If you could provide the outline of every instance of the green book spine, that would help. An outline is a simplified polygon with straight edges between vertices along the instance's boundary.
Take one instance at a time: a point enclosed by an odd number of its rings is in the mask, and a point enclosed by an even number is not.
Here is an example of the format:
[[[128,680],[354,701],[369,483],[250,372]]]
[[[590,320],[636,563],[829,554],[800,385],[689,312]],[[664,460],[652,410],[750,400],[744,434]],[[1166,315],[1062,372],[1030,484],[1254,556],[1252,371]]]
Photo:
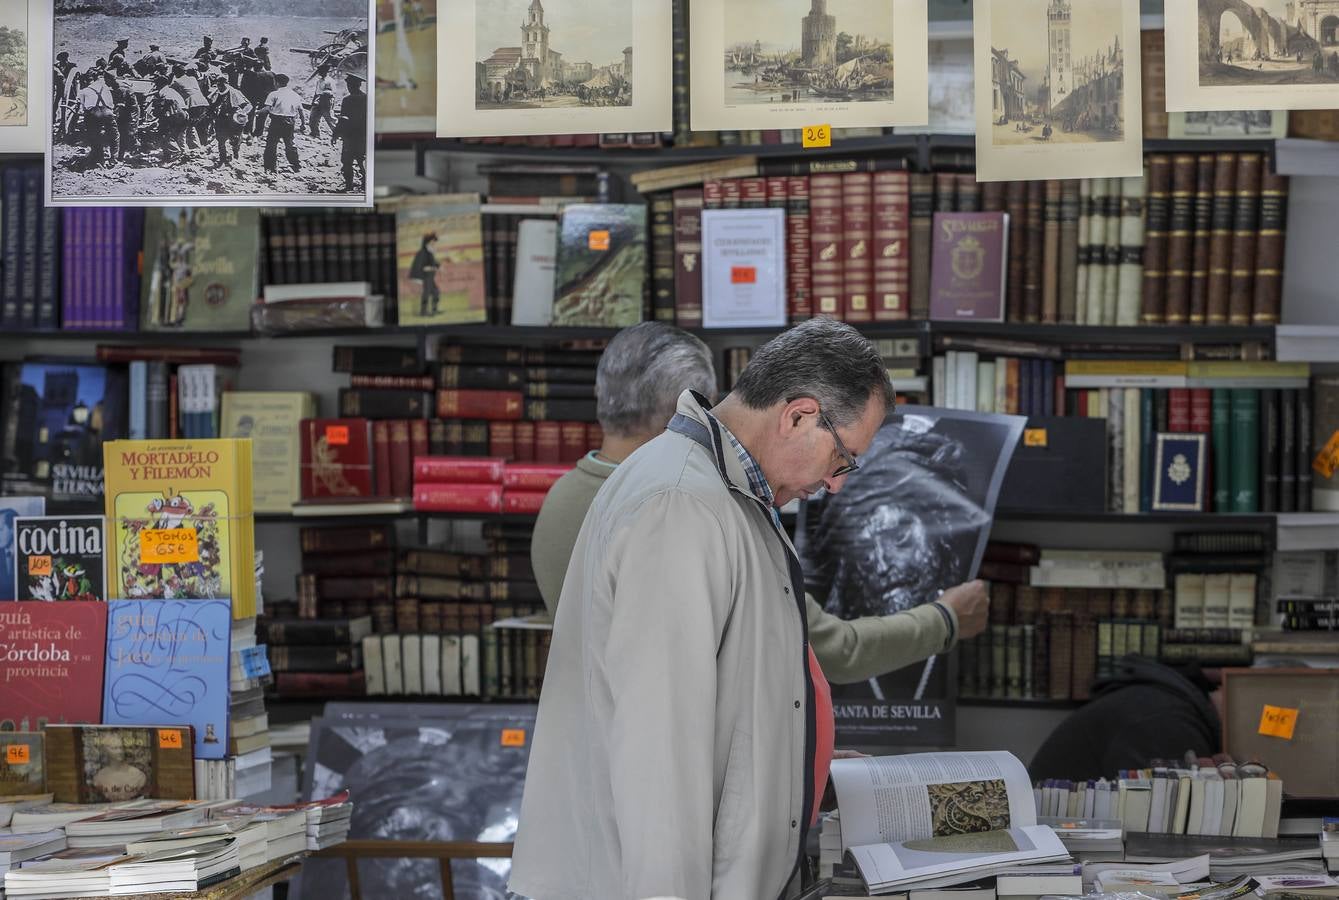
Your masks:
[[[1260,511],[1270,513],[1279,511],[1281,485],[1280,460],[1281,456],[1280,441],[1280,392],[1275,389],[1267,389],[1259,392],[1260,411],[1258,436],[1261,468],[1259,504]]]
[[[1211,437],[1212,459],[1211,471],[1213,480],[1213,512],[1231,512],[1231,469],[1232,447],[1230,438],[1231,408],[1231,392],[1228,388],[1213,389],[1211,412]]]
[[[1259,457],[1260,399],[1258,389],[1232,389],[1230,401],[1230,434],[1229,441],[1231,445],[1230,511],[1236,513],[1248,513],[1257,512],[1259,508],[1259,486],[1260,464]]]
[[[1140,512],[1150,512],[1152,507],[1152,495],[1156,442],[1155,389],[1141,388],[1140,396]]]

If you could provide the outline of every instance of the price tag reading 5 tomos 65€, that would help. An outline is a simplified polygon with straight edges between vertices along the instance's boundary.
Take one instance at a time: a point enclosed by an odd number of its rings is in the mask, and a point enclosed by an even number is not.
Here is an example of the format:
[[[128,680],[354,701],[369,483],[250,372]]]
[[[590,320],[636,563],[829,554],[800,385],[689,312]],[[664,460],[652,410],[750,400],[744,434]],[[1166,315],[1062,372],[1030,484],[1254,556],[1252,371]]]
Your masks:
[[[198,562],[200,558],[197,531],[191,528],[147,529],[140,532],[140,564],[174,564]]]

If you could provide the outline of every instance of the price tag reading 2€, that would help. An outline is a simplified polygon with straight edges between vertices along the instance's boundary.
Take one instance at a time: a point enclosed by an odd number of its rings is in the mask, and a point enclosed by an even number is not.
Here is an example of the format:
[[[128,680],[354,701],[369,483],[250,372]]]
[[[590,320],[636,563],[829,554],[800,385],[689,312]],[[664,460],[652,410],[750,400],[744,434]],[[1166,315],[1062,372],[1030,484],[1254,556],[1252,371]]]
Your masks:
[[[147,529],[140,532],[140,563],[145,565],[158,564],[175,564],[199,562],[200,558],[197,532],[192,528],[177,528],[175,529]]]
[[[831,125],[806,126],[802,131],[802,147],[806,149],[831,147]]]

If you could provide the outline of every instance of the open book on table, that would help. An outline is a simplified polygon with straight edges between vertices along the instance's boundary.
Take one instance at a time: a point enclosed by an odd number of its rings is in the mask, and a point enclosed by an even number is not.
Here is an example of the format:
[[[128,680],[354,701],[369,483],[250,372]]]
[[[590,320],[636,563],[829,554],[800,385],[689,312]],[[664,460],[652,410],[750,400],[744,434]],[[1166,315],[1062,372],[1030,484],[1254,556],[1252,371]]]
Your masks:
[[[871,894],[909,887],[941,887],[993,876],[1014,866],[1069,859],[1067,852],[1050,827],[1037,824],[1031,782],[1021,762],[1007,751],[931,753],[835,760],[830,770],[840,812],[842,850],[852,856]]]

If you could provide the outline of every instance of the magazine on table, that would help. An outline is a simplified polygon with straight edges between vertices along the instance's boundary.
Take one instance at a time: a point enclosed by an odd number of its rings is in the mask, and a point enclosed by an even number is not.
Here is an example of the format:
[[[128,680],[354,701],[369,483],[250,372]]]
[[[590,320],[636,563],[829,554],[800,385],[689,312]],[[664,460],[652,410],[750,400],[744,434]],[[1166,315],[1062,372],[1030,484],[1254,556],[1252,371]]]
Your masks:
[[[931,753],[835,760],[830,770],[841,816],[842,850],[851,856],[872,894],[908,886],[941,887],[991,876],[1015,866],[1069,859],[1068,854],[1050,826],[1037,825],[1031,784],[1023,764],[1008,751]]]

